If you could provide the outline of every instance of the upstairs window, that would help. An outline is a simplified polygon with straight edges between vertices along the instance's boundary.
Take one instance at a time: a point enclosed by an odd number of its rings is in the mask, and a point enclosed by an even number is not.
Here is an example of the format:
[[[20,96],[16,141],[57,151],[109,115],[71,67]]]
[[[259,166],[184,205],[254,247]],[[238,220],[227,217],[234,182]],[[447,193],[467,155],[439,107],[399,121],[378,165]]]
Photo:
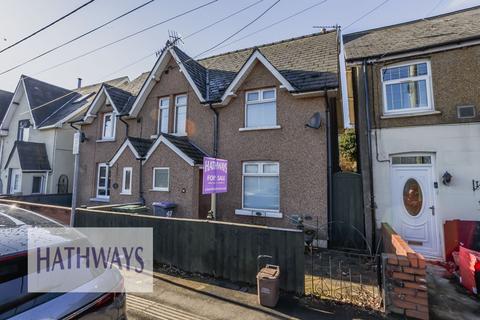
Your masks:
[[[169,98],[163,98],[159,100],[159,105],[158,124],[158,133],[168,133],[169,115]]]
[[[31,125],[30,120],[26,119],[24,120],[20,120],[18,123],[17,140],[20,141],[28,141],[29,139],[29,130]]]
[[[175,97],[175,133],[179,135],[186,135],[187,110],[187,96],[185,95],[180,95]]]
[[[385,114],[402,113],[423,112],[433,110],[433,106],[431,90],[431,74],[429,61],[415,63],[383,68],[381,72],[382,77]]]
[[[269,88],[271,89],[266,89],[246,92],[245,124],[245,128],[252,128],[271,127],[277,125],[276,110],[276,92],[274,88]]]
[[[115,136],[115,118],[114,113],[105,113],[103,117],[102,138],[102,140],[113,140]]]

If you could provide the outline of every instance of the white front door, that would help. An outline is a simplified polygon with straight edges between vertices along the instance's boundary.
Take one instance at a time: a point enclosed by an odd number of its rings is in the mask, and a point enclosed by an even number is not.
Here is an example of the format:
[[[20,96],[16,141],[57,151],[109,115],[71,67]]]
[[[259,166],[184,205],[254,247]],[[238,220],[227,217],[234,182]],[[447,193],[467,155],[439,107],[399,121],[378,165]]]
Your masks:
[[[435,214],[434,185],[432,156],[404,156],[404,157],[392,157],[392,209],[394,228],[411,247],[415,251],[420,253],[427,257],[434,258],[441,258],[439,232]]]

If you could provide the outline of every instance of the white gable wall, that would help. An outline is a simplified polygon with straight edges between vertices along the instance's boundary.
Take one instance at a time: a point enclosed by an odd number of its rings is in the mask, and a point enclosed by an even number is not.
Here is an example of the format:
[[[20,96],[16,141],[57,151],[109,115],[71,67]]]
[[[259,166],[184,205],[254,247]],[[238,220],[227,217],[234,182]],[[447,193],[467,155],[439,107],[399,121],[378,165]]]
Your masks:
[[[69,178],[69,191],[71,191],[71,182],[73,178],[73,158],[72,154],[73,136],[73,129],[66,125],[62,128],[43,130],[34,129],[29,106],[25,94],[22,94],[18,101],[19,105],[12,105],[13,114],[9,126],[8,135],[2,137],[3,148],[0,161],[1,167],[1,173],[0,177],[2,181],[3,187],[2,193],[7,193],[8,177],[9,172],[8,168],[4,169],[6,163],[17,138],[18,124],[19,120],[30,119],[31,124],[28,142],[45,143],[48,157],[52,171],[48,174],[47,183],[47,193],[57,193],[57,189],[58,179],[61,174],[67,174]],[[27,184],[22,182],[22,190],[23,194],[31,194],[31,180],[29,190]],[[18,89],[23,91],[23,87]],[[13,167],[10,163],[8,167]]]

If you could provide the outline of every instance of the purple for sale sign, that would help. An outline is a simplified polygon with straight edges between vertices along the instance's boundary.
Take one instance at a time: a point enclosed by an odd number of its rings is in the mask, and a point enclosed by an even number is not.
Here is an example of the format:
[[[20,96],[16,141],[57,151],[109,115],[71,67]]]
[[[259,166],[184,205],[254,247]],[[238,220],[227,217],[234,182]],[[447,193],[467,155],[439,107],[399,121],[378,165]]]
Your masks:
[[[227,192],[227,172],[228,162],[227,160],[207,157],[204,157],[203,164],[203,182],[202,193],[205,194],[220,193]]]

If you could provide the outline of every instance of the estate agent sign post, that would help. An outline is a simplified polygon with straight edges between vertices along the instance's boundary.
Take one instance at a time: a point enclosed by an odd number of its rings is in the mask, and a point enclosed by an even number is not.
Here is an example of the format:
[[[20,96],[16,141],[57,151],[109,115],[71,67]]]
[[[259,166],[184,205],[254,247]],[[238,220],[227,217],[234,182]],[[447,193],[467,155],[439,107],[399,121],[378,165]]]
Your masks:
[[[202,194],[211,194],[211,211],[214,219],[216,219],[216,193],[222,193],[227,192],[228,160],[206,157],[204,157],[203,164],[203,173]]]

